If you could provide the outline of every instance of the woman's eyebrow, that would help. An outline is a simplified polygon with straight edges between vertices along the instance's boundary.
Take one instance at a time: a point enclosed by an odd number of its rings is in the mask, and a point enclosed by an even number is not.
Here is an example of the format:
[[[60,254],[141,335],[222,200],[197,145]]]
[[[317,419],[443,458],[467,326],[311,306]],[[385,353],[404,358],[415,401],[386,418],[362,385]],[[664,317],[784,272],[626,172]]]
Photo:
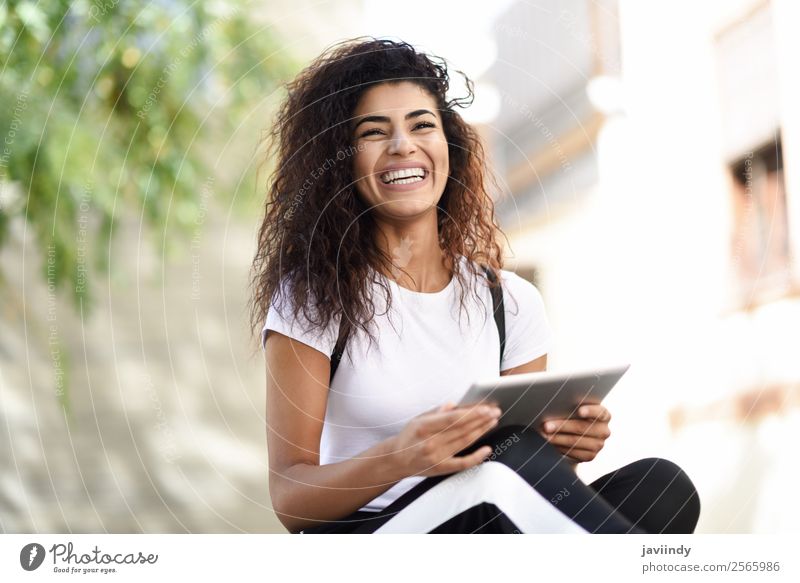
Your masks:
[[[353,130],[357,129],[359,125],[366,122],[385,123],[390,122],[390,118],[385,116],[370,115],[363,117],[353,126]],[[426,114],[435,115],[432,111],[425,109],[419,109],[408,113],[404,117],[406,120]]]

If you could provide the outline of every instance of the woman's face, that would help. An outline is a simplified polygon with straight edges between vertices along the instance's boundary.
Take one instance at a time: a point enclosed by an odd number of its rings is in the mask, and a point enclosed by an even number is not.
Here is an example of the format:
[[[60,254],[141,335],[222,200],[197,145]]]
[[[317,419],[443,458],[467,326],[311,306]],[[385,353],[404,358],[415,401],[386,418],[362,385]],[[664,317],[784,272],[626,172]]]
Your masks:
[[[406,220],[434,210],[444,191],[449,173],[448,147],[435,99],[425,90],[415,83],[404,81],[396,83],[384,83],[371,88],[362,95],[351,120],[352,141],[357,147],[353,160],[353,169],[357,192],[368,207],[384,219]]]

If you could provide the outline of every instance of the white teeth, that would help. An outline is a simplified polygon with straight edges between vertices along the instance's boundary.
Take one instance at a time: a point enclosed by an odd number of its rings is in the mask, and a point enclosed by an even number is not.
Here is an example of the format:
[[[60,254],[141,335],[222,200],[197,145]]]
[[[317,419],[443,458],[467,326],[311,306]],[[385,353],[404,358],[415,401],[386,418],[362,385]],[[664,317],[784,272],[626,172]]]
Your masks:
[[[409,168],[390,171],[385,173],[380,176],[381,182],[388,183],[392,182],[402,184],[410,182],[415,182],[423,179],[425,175],[425,169],[418,167],[416,168]],[[406,180],[413,178],[415,180]]]
[[[423,178],[421,177],[415,176],[417,177],[413,177],[404,179],[397,179],[391,182],[393,184],[406,184],[410,183],[419,182],[423,180]]]

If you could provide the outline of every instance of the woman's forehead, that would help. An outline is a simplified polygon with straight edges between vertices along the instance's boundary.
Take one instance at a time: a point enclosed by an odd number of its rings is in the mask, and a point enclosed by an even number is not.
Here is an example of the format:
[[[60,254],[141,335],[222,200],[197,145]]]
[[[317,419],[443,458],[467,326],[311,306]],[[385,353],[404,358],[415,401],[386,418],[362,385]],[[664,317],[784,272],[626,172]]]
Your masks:
[[[436,101],[425,89],[418,84],[406,81],[383,83],[369,89],[362,94],[354,112],[354,116],[375,115],[382,115],[390,117],[398,116],[402,117],[407,112],[423,108],[428,109],[436,114]]]

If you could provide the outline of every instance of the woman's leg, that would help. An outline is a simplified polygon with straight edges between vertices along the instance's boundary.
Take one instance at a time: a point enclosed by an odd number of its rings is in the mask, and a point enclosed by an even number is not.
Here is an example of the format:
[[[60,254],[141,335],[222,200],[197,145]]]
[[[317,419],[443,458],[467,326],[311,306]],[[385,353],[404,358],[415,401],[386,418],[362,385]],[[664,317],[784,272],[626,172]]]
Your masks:
[[[373,532],[489,533],[538,532],[575,533],[579,532],[614,533],[642,532],[595,491],[579,480],[572,468],[558,451],[535,431],[527,431],[521,426],[507,426],[494,431],[460,453],[466,453],[487,444],[493,446],[493,452],[487,460],[472,468],[451,475],[427,478],[381,512],[369,527],[357,528],[351,532],[372,532],[372,527],[381,522]]]
[[[494,431],[459,453],[466,454],[488,443],[494,450],[486,462],[456,474],[426,478],[379,513],[356,512],[342,519],[304,532],[370,533],[375,532],[490,533],[551,532],[633,533],[652,532],[692,532],[700,506],[694,488],[686,475],[671,462],[654,458],[639,461],[604,476],[588,486],[581,481],[560,453],[537,433],[519,426],[509,426]]]
[[[389,518],[378,512],[371,512],[359,510],[341,519],[327,522],[322,522],[317,526],[309,527],[301,531],[302,534],[343,534],[359,532],[364,533],[371,533]]]
[[[646,458],[634,462],[603,476],[589,485],[593,489],[633,523],[650,533],[693,533],[699,518],[700,502],[696,488],[688,476],[679,466],[668,460],[659,458]]]

